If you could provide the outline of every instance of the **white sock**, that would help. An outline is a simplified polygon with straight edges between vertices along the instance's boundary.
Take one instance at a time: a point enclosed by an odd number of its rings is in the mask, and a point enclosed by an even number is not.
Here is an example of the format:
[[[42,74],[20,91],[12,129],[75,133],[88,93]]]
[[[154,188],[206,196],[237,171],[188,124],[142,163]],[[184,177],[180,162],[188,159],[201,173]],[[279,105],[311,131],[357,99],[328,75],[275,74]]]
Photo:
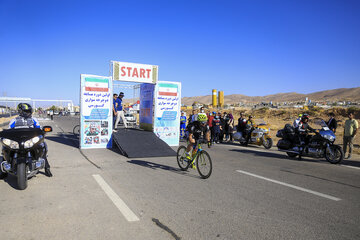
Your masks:
[[[188,155],[190,155],[191,151],[185,153]]]

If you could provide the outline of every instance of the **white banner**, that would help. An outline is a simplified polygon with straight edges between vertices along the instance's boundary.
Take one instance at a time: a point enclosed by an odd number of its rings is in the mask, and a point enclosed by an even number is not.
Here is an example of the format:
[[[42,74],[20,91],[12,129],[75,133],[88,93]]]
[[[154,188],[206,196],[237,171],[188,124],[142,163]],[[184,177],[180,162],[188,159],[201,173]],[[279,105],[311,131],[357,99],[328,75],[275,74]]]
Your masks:
[[[113,80],[116,80],[132,82],[147,83],[156,84],[156,83],[158,79],[158,66],[152,65],[142,64],[132,63],[122,62],[112,61],[112,66]]]
[[[111,148],[112,142],[111,138],[112,132],[112,108],[113,104],[112,89],[112,81],[111,77],[96,76],[96,75],[81,74],[81,91],[80,100],[81,104],[80,131],[80,148]]]
[[[169,82],[159,81],[155,88],[155,109],[154,128],[154,132],[158,137],[164,141],[170,146],[179,146],[180,124],[180,119],[181,97],[181,82]]]

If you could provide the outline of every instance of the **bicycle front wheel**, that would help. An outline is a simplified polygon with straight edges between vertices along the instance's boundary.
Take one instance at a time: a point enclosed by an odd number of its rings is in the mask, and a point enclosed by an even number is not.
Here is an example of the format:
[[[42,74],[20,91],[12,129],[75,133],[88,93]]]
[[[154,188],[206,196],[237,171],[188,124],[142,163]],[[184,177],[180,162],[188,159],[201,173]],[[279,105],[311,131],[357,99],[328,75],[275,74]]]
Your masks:
[[[184,171],[188,169],[191,161],[189,161],[186,157],[186,147],[184,146],[180,146],[177,151],[177,162],[180,169]]]
[[[212,172],[212,161],[210,155],[204,150],[200,152],[197,158],[196,164],[197,168],[198,171],[201,177],[202,178],[204,179],[209,178]]]

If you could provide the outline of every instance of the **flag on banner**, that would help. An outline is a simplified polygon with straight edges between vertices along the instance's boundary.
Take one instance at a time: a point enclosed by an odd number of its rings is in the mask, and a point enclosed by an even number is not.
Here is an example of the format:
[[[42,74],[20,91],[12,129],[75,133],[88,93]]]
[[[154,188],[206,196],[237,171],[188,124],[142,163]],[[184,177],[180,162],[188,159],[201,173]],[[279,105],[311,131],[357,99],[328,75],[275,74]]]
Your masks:
[[[177,96],[177,85],[173,84],[159,84],[159,93],[157,93],[161,96]]]
[[[85,78],[85,91],[92,91],[105,92],[109,92],[108,79],[91,78],[87,77],[89,78]]]

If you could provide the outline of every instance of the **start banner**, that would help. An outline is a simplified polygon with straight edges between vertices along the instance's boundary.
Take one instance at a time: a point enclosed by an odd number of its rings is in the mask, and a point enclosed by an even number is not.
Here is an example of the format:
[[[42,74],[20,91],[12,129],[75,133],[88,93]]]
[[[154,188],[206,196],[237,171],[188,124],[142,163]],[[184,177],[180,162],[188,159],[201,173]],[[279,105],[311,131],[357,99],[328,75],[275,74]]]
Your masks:
[[[112,123],[112,105],[113,99],[111,95],[112,91],[112,81],[111,77],[106,77],[93,75],[81,74],[81,91],[80,100],[81,104],[80,133],[80,148],[111,148]]]
[[[134,63],[122,62],[112,61],[112,68],[113,80],[125,81],[132,82],[147,83],[156,84],[158,80],[158,66],[154,65],[140,64]]]

